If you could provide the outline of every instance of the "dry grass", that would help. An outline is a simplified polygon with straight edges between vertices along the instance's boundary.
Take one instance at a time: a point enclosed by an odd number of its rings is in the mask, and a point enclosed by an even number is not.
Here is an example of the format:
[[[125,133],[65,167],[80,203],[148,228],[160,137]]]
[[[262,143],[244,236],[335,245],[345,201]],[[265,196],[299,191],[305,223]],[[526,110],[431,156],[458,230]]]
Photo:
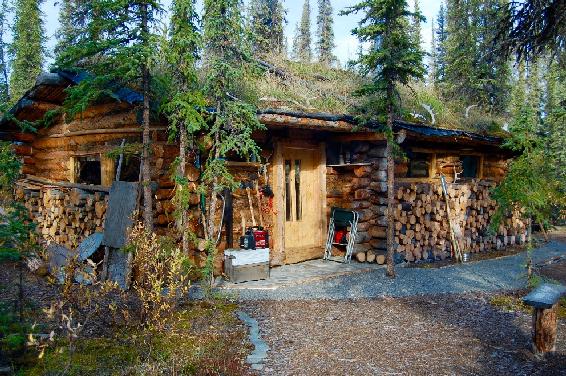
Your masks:
[[[317,63],[302,63],[290,61],[280,56],[271,55],[263,59],[285,73],[285,78],[266,70],[259,74],[249,74],[248,83],[257,96],[255,100],[259,108],[274,108],[308,112],[324,112],[334,114],[347,114],[356,115],[356,108],[363,104],[363,100],[353,94],[366,80],[353,71],[339,68],[333,68]],[[429,124],[432,119],[428,111],[424,109],[423,104],[430,106],[435,116],[436,126],[452,129],[460,129],[494,135],[505,135],[500,126],[506,121],[503,117],[489,114],[478,108],[470,109],[468,118],[464,116],[466,106],[460,103],[443,101],[435,90],[421,82],[415,82],[408,86],[400,86],[401,104],[404,111],[402,115],[404,120]]]
[[[269,56],[264,60],[287,73],[285,79],[271,72],[267,72],[250,78],[250,84],[257,94],[257,103],[260,108],[276,108],[310,112],[323,112],[337,114],[352,113],[354,107],[360,101],[351,94],[362,84],[362,79],[351,71],[332,68],[316,63],[309,64],[294,62],[275,56]]]

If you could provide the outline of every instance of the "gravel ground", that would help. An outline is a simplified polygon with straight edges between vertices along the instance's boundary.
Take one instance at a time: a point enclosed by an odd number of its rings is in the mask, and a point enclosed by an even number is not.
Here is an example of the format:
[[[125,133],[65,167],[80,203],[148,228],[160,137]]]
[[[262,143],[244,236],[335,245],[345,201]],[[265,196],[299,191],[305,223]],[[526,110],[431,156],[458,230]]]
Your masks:
[[[526,261],[526,251],[517,255],[459,265],[449,266],[436,269],[414,268],[397,268],[397,278],[393,279],[385,277],[385,269],[379,269],[371,272],[348,275],[315,282],[289,286],[271,290],[259,290],[261,289],[230,291],[229,293],[237,296],[240,301],[253,300],[297,300],[328,299],[338,300],[345,299],[370,298],[389,296],[396,297],[452,293],[462,293],[486,291],[513,290],[523,288],[526,283],[526,275],[524,266]],[[535,250],[532,256],[535,263],[557,256],[566,255],[566,242],[554,240]]]
[[[270,347],[262,375],[376,375],[391,374],[414,375],[566,375],[566,321],[559,322],[557,352],[542,360],[535,359],[529,349],[531,316],[521,312],[503,312],[489,305],[489,295],[482,293],[424,296],[415,297],[346,300],[250,301],[243,303],[241,308],[258,320],[263,338]]]

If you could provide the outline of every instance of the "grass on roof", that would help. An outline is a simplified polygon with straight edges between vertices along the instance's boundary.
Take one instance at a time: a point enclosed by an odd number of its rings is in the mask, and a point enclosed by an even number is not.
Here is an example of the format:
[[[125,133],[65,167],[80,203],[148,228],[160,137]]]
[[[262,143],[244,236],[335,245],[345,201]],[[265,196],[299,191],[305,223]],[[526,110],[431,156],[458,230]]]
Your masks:
[[[283,72],[285,77],[267,70],[258,75],[250,75],[248,83],[256,94],[255,102],[260,109],[273,108],[307,112],[324,112],[334,114],[347,114],[356,115],[356,108],[364,103],[364,99],[353,96],[353,92],[361,86],[365,79],[352,71],[339,68],[333,68],[317,63],[306,63],[291,61],[280,56],[267,56],[263,60]],[[444,101],[434,88],[421,82],[415,82],[407,86],[399,86],[403,111],[401,118],[407,121],[451,129],[458,129],[485,134],[503,136],[507,134],[501,129],[506,120],[505,114],[497,115],[487,113],[479,107],[472,107],[465,117],[466,105],[453,101]],[[434,114],[434,125],[430,113],[425,107],[429,108]]]
[[[268,56],[265,61],[286,73],[284,77],[269,71],[255,77],[250,77],[250,85],[257,95],[257,104],[259,108],[274,108],[308,112],[323,112],[335,114],[341,114],[352,113],[354,107],[360,100],[351,94],[358,88],[362,81],[361,77],[350,71],[330,67],[317,63],[302,63],[290,61],[277,56]]]

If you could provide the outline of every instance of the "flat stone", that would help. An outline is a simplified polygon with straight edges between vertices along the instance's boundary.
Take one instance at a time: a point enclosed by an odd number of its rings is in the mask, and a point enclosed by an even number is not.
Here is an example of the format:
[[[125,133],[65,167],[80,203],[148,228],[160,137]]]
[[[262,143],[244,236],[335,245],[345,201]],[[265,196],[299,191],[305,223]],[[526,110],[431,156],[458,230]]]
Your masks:
[[[93,233],[82,241],[77,248],[76,251],[78,254],[78,261],[84,261],[95,253],[97,249],[101,246],[103,238],[103,233]]]
[[[532,291],[526,296],[522,299],[524,303],[531,306],[535,308],[547,309],[552,307],[559,299],[562,295],[566,294],[566,287],[561,285],[544,283]]]

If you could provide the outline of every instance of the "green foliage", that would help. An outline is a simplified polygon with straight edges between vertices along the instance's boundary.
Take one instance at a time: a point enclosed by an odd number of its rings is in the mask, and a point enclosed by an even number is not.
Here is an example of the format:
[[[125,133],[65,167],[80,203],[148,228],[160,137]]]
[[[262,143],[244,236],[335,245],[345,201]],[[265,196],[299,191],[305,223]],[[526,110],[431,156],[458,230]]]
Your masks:
[[[246,159],[257,156],[259,149],[251,137],[253,132],[263,128],[257,119],[255,107],[241,100],[248,90],[244,85],[245,72],[250,70],[250,58],[249,49],[245,37],[238,0],[211,1],[205,1],[204,30],[204,38],[206,55],[205,68],[207,77],[204,90],[209,103],[213,105],[216,111],[213,122],[207,132],[213,144],[209,150],[202,182],[205,185],[213,184],[213,190],[218,192],[228,185],[229,179],[220,178],[229,175],[222,159],[231,153],[236,153]]]
[[[106,97],[116,98],[115,92],[124,87],[142,89],[142,68],[151,64],[156,48],[156,36],[149,31],[157,22],[155,16],[162,10],[159,1],[151,0],[128,1],[124,0],[93,0],[87,4],[80,4],[80,16],[70,20],[66,26],[72,33],[65,38],[72,39],[74,43],[64,45],[64,49],[59,50],[55,64],[56,68],[74,71],[89,71],[85,79],[78,84],[68,88],[65,107],[71,118],[83,111],[94,102]],[[143,21],[147,19],[147,31]]]
[[[0,204],[4,209],[0,215],[0,261],[14,261],[20,259],[22,253],[33,228],[33,224],[29,218],[27,209],[20,203],[16,201],[13,194],[14,184],[19,176],[20,172],[21,163],[15,154],[11,144],[7,142],[0,142]]]
[[[439,78],[444,98],[460,103],[463,112],[465,107],[472,105],[478,105],[487,111],[505,111],[508,101],[510,69],[509,62],[498,55],[493,45],[496,32],[495,26],[501,14],[501,0],[453,0],[447,2],[446,25],[446,36],[443,42],[439,39],[438,44],[442,51],[443,67],[439,69]]]
[[[11,45],[11,55],[14,56],[12,64],[12,68],[10,80],[10,97],[13,102],[17,100],[29,89],[33,86],[37,77],[41,73],[44,60],[44,52],[45,34],[42,13],[40,7],[44,0],[15,0],[15,20],[13,30],[13,41]]]
[[[253,53],[261,55],[272,53],[281,54],[285,53],[285,43],[284,28],[286,21],[285,17],[286,11],[281,0],[252,0],[249,7],[250,19],[250,26],[251,36],[253,40]]]
[[[302,62],[310,62],[312,59],[311,29],[310,12],[311,14],[310,0],[305,0],[302,11],[300,23],[297,25],[293,42],[293,58]]]
[[[7,31],[9,27],[7,18],[10,8],[7,0],[1,0],[0,5],[0,118],[5,111],[10,98],[8,73],[9,69],[8,45],[6,39]]]
[[[434,79],[435,85],[443,81],[445,76],[446,62],[446,41],[447,37],[446,16],[446,9],[443,3],[441,3],[436,22],[437,24],[435,34],[435,41],[436,45],[435,56],[435,74]]]
[[[362,74],[372,80],[362,86],[356,93],[361,96],[377,96],[378,107],[368,106],[372,112],[376,112],[382,116],[391,109],[399,109],[399,97],[395,92],[397,84],[407,85],[411,79],[421,79],[424,74],[424,68],[422,64],[424,53],[409,35],[408,31],[407,18],[412,17],[423,19],[422,15],[407,10],[407,4],[405,0],[365,0],[354,6],[347,9],[343,14],[365,12],[357,28],[351,32],[359,38],[362,43],[376,43],[375,47],[366,52],[362,52],[354,63],[359,66]]]
[[[334,42],[333,19],[333,9],[330,0],[318,0],[317,31],[317,53],[319,62],[326,65],[332,65],[336,60],[336,56],[332,53],[335,46]]]
[[[422,20],[419,16],[414,16],[410,18],[410,28],[411,38],[413,39],[413,43],[418,46],[421,46],[422,41],[421,28],[421,24]],[[421,14],[420,6],[419,4],[419,0],[413,0],[413,8],[415,15]]]
[[[541,100],[540,77],[537,63],[531,63],[527,78],[521,65],[519,66],[517,81],[514,86],[511,114],[513,118],[509,127],[510,135],[504,146],[520,154],[510,164],[508,173],[499,186],[495,187],[492,194],[497,201],[499,206],[496,214],[492,219],[492,228],[496,228],[504,216],[514,210],[519,210],[524,218],[529,218],[542,225],[546,226],[550,223],[555,207],[563,208],[566,203],[564,196],[564,186],[561,181],[560,173],[564,169],[560,163],[561,154],[551,146],[557,143],[564,145],[564,134],[552,134],[554,115],[543,118],[539,115],[542,108]],[[552,103],[547,109],[553,115]],[[550,83],[551,87],[557,83]],[[556,111],[560,111],[559,105]]]

